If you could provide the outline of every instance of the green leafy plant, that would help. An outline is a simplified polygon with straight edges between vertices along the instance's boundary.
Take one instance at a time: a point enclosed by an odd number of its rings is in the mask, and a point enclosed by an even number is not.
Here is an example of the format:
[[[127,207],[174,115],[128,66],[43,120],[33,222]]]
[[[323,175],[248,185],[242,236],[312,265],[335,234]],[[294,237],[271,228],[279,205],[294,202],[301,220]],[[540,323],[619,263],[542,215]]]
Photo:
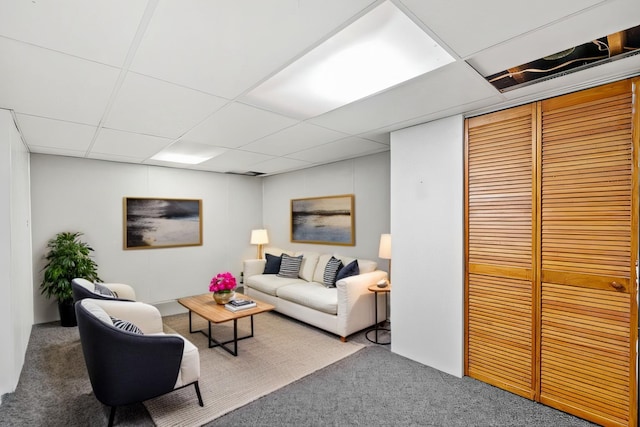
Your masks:
[[[84,278],[90,281],[100,281],[97,271],[97,265],[91,256],[93,249],[87,243],[80,241],[81,232],[62,232],[57,234],[55,238],[50,239],[47,246],[49,250],[44,259],[48,261],[44,268],[44,277],[40,286],[42,294],[49,298],[54,297],[61,303],[71,303],[73,299],[71,281],[75,278]]]

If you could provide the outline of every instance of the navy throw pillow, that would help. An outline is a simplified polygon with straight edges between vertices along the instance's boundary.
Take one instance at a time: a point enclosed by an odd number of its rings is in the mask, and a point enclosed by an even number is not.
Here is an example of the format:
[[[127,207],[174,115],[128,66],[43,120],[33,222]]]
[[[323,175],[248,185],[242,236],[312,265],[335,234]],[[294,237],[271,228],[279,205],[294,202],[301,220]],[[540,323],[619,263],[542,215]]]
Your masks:
[[[358,262],[359,261],[355,260],[345,266],[341,269],[338,272],[336,276],[336,282],[344,278],[360,274]]]
[[[266,262],[265,267],[263,274],[279,274],[282,258],[281,256],[276,256],[268,253],[265,254],[266,258]]]

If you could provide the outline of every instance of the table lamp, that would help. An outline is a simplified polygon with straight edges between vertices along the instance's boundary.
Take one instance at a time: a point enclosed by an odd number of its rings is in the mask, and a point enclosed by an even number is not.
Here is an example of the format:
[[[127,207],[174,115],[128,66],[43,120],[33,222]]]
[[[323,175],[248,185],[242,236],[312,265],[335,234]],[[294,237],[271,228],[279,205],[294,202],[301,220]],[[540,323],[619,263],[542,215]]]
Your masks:
[[[262,246],[269,243],[267,231],[266,229],[256,229],[251,231],[251,239],[250,244],[258,245],[257,252],[257,258],[261,260],[263,256],[262,251]]]
[[[379,258],[388,259],[388,272],[389,280],[391,280],[391,234],[381,234],[379,248]]]

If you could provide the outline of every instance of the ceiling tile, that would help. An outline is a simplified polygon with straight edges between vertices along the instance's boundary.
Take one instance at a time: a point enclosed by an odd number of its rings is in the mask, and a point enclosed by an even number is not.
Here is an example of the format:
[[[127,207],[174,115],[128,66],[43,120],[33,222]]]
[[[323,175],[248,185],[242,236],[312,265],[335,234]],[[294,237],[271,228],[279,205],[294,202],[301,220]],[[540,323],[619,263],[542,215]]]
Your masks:
[[[110,129],[102,128],[91,150],[91,156],[102,154],[121,156],[142,161],[155,154],[168,145],[172,143],[172,139],[163,138],[147,135],[121,131]]]
[[[120,0],[98,1],[74,0],[40,0],[36,1],[0,1],[0,35],[50,49],[115,66],[122,66],[147,4],[147,0]]]
[[[307,161],[311,163],[318,163],[334,161],[356,157],[383,151],[388,151],[390,146],[356,137],[349,137],[344,139],[292,154],[286,157],[293,159]]]
[[[36,146],[42,149],[45,147],[82,152],[84,154],[89,147],[92,141],[97,128],[96,126],[92,126],[50,119],[20,114],[15,114],[18,124],[23,136],[29,147]]]
[[[278,70],[318,41],[323,39],[375,1],[371,0],[336,0],[310,1],[288,0],[254,1],[248,4],[242,1],[160,1],[132,64],[132,70],[145,74],[228,98],[235,98],[268,75]]]
[[[235,102],[222,108],[199,125],[184,135],[183,139],[191,141],[232,148],[236,148],[298,123],[296,120],[239,103]]]
[[[75,150],[67,149],[56,147],[43,147],[35,145],[29,147],[30,153],[45,154],[63,156],[76,157],[85,158],[86,150]]]
[[[423,23],[460,56],[464,58],[472,54],[512,38],[566,17],[607,0],[542,0],[520,4],[507,0],[460,0],[456,1],[444,0],[399,0],[405,5],[410,8]]]
[[[110,128],[171,138],[177,138],[228,102],[224,99],[201,92],[130,72],[126,77],[115,101],[106,124]]]
[[[489,98],[499,93],[488,82],[464,62],[460,61],[446,66],[382,93],[349,105],[309,120],[308,122],[352,134],[358,134],[404,122],[410,119],[437,112],[441,112],[455,106],[463,106],[485,98]]]
[[[120,71],[115,68],[0,37],[0,77],[0,107],[16,110],[16,112],[81,123],[98,125]]]
[[[390,132],[383,132],[385,131],[380,132],[376,131],[378,132],[372,132],[370,133],[368,132],[357,135],[359,137],[383,143],[389,145],[390,143]]]
[[[252,153],[239,150],[227,150],[226,152],[212,159],[202,163],[198,166],[207,170],[213,170],[221,172],[237,172],[242,173],[252,170],[250,166],[269,159],[273,157],[256,153]]]
[[[343,133],[313,125],[305,123],[301,123],[260,139],[242,147],[243,150],[280,156],[310,148],[317,145],[320,145],[349,136]]]
[[[254,171],[258,171],[266,174],[286,171],[290,171],[299,169],[306,168],[313,165],[313,163],[305,161],[281,157],[277,157],[254,165],[252,167]]]
[[[636,26],[640,21],[640,9],[636,0],[616,0],[598,6],[559,22],[549,25],[538,31],[532,32],[493,47],[482,52],[468,59],[469,63],[484,76],[489,75],[535,60],[616,32]]]

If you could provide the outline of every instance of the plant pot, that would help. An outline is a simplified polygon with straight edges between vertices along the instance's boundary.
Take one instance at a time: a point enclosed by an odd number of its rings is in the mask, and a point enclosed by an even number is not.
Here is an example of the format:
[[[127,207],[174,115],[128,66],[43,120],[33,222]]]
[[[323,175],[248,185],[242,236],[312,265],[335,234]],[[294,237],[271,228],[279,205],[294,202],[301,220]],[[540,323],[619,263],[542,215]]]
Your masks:
[[[69,302],[62,302],[58,301],[58,307],[60,316],[61,326],[66,327],[72,327],[77,326],[77,322],[76,318],[75,309],[73,301]]]

